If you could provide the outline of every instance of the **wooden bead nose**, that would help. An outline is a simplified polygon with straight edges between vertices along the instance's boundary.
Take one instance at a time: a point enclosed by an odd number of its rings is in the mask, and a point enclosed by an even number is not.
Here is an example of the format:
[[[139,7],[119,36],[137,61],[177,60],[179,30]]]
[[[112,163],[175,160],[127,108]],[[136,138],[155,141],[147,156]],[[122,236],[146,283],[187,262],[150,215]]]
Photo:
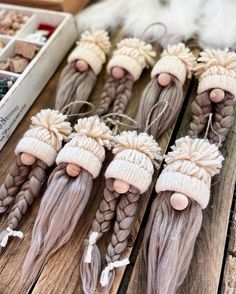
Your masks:
[[[120,79],[124,77],[125,73],[124,69],[120,67],[114,67],[111,72],[112,76],[116,79]]]
[[[166,73],[161,73],[158,77],[158,82],[160,85],[160,86],[164,87],[168,86],[171,82],[171,78],[170,74]]]
[[[225,96],[225,92],[221,89],[215,88],[217,89],[213,89],[210,93],[210,100],[213,102],[217,103],[221,102],[224,98]]]
[[[178,192],[174,193],[173,193],[170,198],[170,203],[172,207],[176,210],[180,211],[186,209],[188,205],[189,201],[187,196],[181,193],[176,193]]]
[[[83,60],[78,60],[76,63],[76,67],[78,71],[83,72],[87,70],[88,70],[89,67],[87,63]]]
[[[66,170],[67,174],[71,177],[77,177],[79,174],[81,170],[81,167],[75,164],[69,163],[68,165],[67,163]]]
[[[26,153],[22,153],[21,156],[21,160],[23,164],[28,166],[33,165],[36,161],[36,157],[30,154]]]
[[[115,191],[120,194],[124,194],[125,193],[129,190],[130,186],[128,183],[118,179],[115,179],[113,185]]]

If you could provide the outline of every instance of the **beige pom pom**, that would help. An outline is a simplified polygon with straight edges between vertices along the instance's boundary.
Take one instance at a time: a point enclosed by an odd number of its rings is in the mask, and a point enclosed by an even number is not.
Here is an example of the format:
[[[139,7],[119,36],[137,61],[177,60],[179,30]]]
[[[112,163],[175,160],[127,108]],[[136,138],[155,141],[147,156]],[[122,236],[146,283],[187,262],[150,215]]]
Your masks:
[[[117,193],[122,194],[126,193],[129,190],[130,186],[128,183],[118,179],[115,179],[114,183],[113,184],[114,189]]]
[[[66,171],[69,176],[72,177],[77,177],[79,174],[81,170],[81,166],[80,168],[79,166],[75,164],[69,163],[66,167]]]
[[[78,60],[76,63],[76,67],[78,71],[82,72],[86,72],[84,71],[88,70],[89,67],[86,61],[82,60]]]
[[[124,69],[120,67],[117,66],[113,68],[111,74],[112,72],[112,76],[116,79],[122,79],[124,77],[125,73]]]
[[[158,77],[158,82],[160,85],[160,86],[164,87],[168,86],[171,82],[171,78],[170,74],[166,73],[161,73]]]
[[[224,98],[225,97],[225,93],[222,89],[216,88],[217,89],[213,89],[210,93],[210,100],[213,102],[217,103],[221,102]]]
[[[173,193],[170,198],[170,203],[172,207],[176,210],[180,211],[186,209],[188,205],[189,201],[187,196],[181,193]]]
[[[22,153],[21,158],[21,160],[23,164],[28,166],[33,165],[36,161],[36,157],[30,154],[26,153]]]

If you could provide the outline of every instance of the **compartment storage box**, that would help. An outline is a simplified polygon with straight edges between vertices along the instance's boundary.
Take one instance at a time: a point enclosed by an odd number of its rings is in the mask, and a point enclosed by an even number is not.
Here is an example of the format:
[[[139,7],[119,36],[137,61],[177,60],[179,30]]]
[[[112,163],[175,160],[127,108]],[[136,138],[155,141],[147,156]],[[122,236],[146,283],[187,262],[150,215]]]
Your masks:
[[[49,11],[50,10],[35,9],[18,6],[4,4],[0,4],[0,13],[4,12],[15,11],[19,12],[27,16],[27,20],[23,26],[12,36],[0,34],[0,41],[5,45],[0,51],[0,61],[6,60],[14,55],[14,51],[16,42],[23,41],[37,46],[39,50],[35,56],[21,74],[15,73],[8,70],[0,70],[0,80],[6,79],[14,82],[8,91],[0,101],[0,150],[1,150],[15,129],[53,74],[58,66],[76,41],[77,37],[77,32],[73,17],[68,13]],[[47,40],[39,42],[29,41],[26,38],[29,34],[35,32],[40,24],[48,25],[54,27],[54,31]]]
[[[10,4],[14,4],[28,6],[55,10],[68,12],[72,13],[76,13],[80,11],[89,1],[90,0],[2,0],[1,2],[7,3]]]

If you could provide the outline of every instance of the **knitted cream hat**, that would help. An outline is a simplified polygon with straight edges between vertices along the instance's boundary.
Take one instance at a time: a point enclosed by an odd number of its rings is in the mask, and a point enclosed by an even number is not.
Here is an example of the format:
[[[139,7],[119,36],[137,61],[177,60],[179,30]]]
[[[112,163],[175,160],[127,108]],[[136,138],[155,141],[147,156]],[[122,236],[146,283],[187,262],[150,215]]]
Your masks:
[[[115,137],[115,147],[113,148],[114,158],[107,168],[105,175],[106,178],[113,178],[122,180],[135,187],[139,189],[140,193],[144,193],[149,187],[151,183],[152,177],[154,171],[153,164],[154,161],[162,161],[161,152],[160,148],[158,144],[153,138],[146,133],[141,133],[139,134],[135,131],[126,131]]]
[[[162,52],[161,57],[161,59],[157,61],[151,73],[151,77],[153,78],[158,75],[162,73],[168,73],[176,77],[181,83],[183,85],[186,79],[186,77],[191,78],[194,67],[196,64],[196,59],[193,54],[188,47],[187,47],[182,43],[180,43],[176,45],[168,45],[166,49]]]
[[[145,67],[153,66],[155,61],[154,59],[156,55],[151,44],[147,44],[139,39],[135,38],[127,38],[120,41],[117,45],[117,50],[114,51],[113,56],[109,62],[107,66],[107,70],[110,75],[113,67],[120,67],[126,70],[133,77],[135,81],[138,80],[142,72]]]
[[[105,157],[105,148],[103,147],[111,148],[112,133],[110,129],[102,122],[100,120],[98,116],[93,116],[91,117],[79,119],[77,123],[74,128],[76,132],[71,135],[71,139],[63,148],[59,153],[56,160],[57,164],[62,163],[74,163],[88,171],[95,179],[98,175]]]
[[[79,59],[86,61],[90,66],[96,75],[98,75],[102,69],[102,65],[105,63],[106,59],[106,53],[108,53],[111,47],[111,45],[108,34],[107,32],[103,30],[98,30],[100,31],[89,32],[91,31],[86,31],[81,35],[81,39],[80,40],[77,44],[77,46],[68,57],[68,63],[70,63]]]
[[[206,50],[200,53],[200,57],[198,59],[199,64],[195,68],[195,73],[199,80],[198,91],[197,89],[198,94],[202,93],[207,90],[217,88],[219,88],[230,93],[236,97],[236,53],[227,51],[229,49],[221,50],[206,49]]]
[[[67,117],[58,111],[49,109],[45,109],[40,111],[37,115],[31,118],[31,123],[30,128],[24,135],[16,147],[15,152],[16,155],[22,153],[27,153],[32,155],[46,163],[48,166],[52,166],[54,164],[57,153],[62,147],[62,141],[68,137],[71,133],[71,128],[70,123],[66,121]]]
[[[215,175],[219,173],[222,166],[223,157],[220,152],[217,146],[208,142],[207,140],[201,139],[193,139],[187,136],[179,139],[176,141],[175,146],[172,146],[172,151],[165,156],[165,160],[167,164],[158,179],[156,185],[156,189],[157,193],[163,191],[172,191],[182,193],[198,203],[204,209],[208,204],[210,196],[210,192],[211,178]]]

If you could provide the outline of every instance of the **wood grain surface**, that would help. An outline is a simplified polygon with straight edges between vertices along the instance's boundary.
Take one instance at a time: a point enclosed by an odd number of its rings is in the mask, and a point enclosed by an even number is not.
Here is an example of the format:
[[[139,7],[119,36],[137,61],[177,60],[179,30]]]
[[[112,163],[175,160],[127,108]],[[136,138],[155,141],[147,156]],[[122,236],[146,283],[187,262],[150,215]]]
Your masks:
[[[37,214],[40,202],[40,197],[25,217],[19,228],[26,234],[23,240],[16,239],[11,241],[9,247],[2,254],[0,258],[0,293],[6,294],[10,293],[17,294],[30,292],[34,294],[49,294],[53,293],[62,294],[82,293],[79,266],[84,240],[90,228],[95,212],[102,197],[105,183],[103,175],[107,165],[112,158],[112,154],[108,154],[101,173],[94,183],[92,194],[82,217],[70,241],[53,256],[45,266],[34,286],[30,289],[25,289],[20,282],[21,267],[30,243],[31,234],[34,221]],[[226,240],[236,175],[236,158],[235,154],[236,146],[236,123],[225,144],[224,153],[226,157],[220,179],[215,180],[212,191],[211,203],[204,212],[204,218],[202,230],[198,239],[189,276],[181,289],[181,293],[202,294],[215,294],[219,288],[220,279],[223,262]],[[155,196],[153,189],[157,175],[156,175],[150,188],[142,197],[130,240],[129,247],[124,257],[130,257],[132,264],[118,270],[116,276],[111,293],[145,293],[145,282],[142,271],[142,260],[139,248],[142,242],[142,237],[149,211],[150,205]],[[53,106],[56,88],[60,72],[65,64],[64,62],[41,94],[0,154],[0,183],[2,183],[14,158],[13,154],[15,146],[19,139],[27,129],[30,123],[30,117],[43,108]],[[193,80],[185,85],[185,101],[177,121],[173,127],[163,134],[159,142],[164,153],[170,145],[174,143],[175,138],[186,134],[190,114],[189,108],[196,91]],[[129,116],[134,116],[137,110],[140,97],[142,91],[149,80],[150,71],[146,71],[141,78],[135,85],[130,105],[127,112]],[[99,78],[98,83],[91,100],[96,104],[106,77],[105,69]],[[98,242],[102,252],[104,258],[110,235]],[[5,217],[1,216],[0,230],[5,228],[6,222]]]

